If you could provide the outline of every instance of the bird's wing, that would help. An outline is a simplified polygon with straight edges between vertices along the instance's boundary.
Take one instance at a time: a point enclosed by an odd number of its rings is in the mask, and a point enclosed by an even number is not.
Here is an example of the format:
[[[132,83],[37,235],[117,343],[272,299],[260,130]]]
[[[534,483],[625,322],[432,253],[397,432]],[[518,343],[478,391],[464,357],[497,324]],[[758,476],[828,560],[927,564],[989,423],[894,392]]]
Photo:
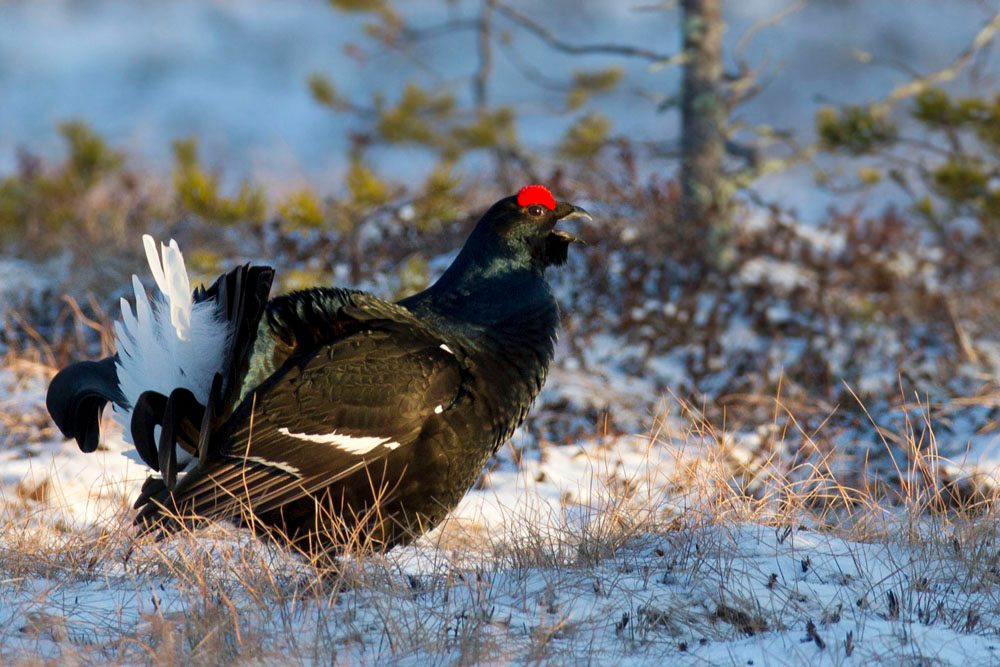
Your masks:
[[[425,428],[451,406],[461,391],[462,371],[456,357],[442,341],[406,326],[387,325],[350,334],[305,356],[297,356],[253,392],[230,419],[226,441],[215,455],[184,477],[171,494],[146,497],[138,522],[154,523],[164,506],[185,516],[212,518],[237,518],[248,509],[258,515],[323,489],[376,462],[394,456],[405,456]]]
[[[241,399],[279,372],[283,365],[294,359],[310,355],[324,346],[364,330],[382,326],[403,326],[431,337],[435,334],[406,308],[361,291],[339,288],[313,288],[276,297],[268,302],[256,336],[255,347],[242,377]]]

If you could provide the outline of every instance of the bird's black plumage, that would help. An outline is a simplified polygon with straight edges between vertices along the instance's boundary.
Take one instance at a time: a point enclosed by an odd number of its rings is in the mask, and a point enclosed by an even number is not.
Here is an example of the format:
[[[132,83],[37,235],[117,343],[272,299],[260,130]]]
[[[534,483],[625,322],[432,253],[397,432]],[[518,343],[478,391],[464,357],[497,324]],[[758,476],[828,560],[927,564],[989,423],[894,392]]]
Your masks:
[[[87,453],[95,451],[99,443],[99,417],[108,401],[124,400],[119,390],[114,356],[98,361],[85,361],[74,364],[60,371],[49,385],[46,400],[47,408],[53,420],[67,438],[75,438],[81,450]]]
[[[336,552],[346,541],[383,549],[408,540],[437,524],[472,485],[488,459],[522,422],[544,382],[552,355],[560,315],[543,270],[565,260],[571,236],[553,228],[558,220],[583,211],[566,203],[526,201],[523,195],[501,200],[484,215],[449,270],[429,289],[394,304],[354,289],[316,288],[265,300],[273,273],[265,267],[243,267],[220,278],[210,290],[197,292],[194,298],[216,300],[221,318],[232,323],[233,341],[204,405],[187,389],[143,393],[133,411],[132,433],[139,455],[162,474],[147,481],[136,504],[139,524],[164,531],[204,518],[234,520],[308,551]],[[97,417],[105,402],[125,400],[115,392],[114,359],[73,365],[59,373],[49,389],[49,409],[60,428],[86,448],[96,446]],[[199,458],[181,471],[175,446]]]

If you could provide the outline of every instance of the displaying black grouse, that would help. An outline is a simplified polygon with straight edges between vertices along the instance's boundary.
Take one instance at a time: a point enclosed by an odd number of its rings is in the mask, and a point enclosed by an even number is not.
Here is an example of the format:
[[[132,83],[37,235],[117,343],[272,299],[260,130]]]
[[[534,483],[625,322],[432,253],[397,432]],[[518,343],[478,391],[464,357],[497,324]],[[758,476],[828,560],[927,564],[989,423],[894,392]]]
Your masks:
[[[587,214],[573,205],[556,201],[546,187],[531,185],[493,205],[477,224],[460,253],[436,284],[395,304],[357,290],[320,287],[267,300],[274,273],[269,267],[244,265],[220,277],[210,288],[191,290],[177,243],[161,246],[162,259],[150,237],[143,238],[159,293],[151,302],[135,276],[136,312],[122,299],[122,321],[115,323],[117,355],[100,361],[74,363],[55,376],[48,390],[47,406],[57,426],[87,453],[98,446],[100,413],[109,400],[139,458],[159,474],[148,478],[135,505],[143,530],[169,531],[203,519],[229,519],[309,552],[335,552],[348,540],[381,550],[405,542],[438,524],[468,491],[489,458],[523,420],[544,382],[552,355],[560,315],[543,270],[564,262],[574,236],[554,228],[558,221]]]

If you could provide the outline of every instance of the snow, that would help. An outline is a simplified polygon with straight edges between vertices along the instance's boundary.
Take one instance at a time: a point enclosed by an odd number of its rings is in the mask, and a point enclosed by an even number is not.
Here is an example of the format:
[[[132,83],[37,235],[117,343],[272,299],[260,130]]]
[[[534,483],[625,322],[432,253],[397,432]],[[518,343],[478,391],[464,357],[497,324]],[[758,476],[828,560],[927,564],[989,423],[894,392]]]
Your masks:
[[[29,262],[6,257],[0,259],[0,275],[4,275],[4,279],[0,285],[0,304],[7,302],[17,295],[28,294],[36,295],[45,291],[50,286],[49,271],[39,271],[39,267]],[[49,266],[45,268],[52,269],[56,266]]]
[[[741,269],[738,278],[744,285],[754,285],[767,284],[778,289],[779,293],[789,293],[798,288],[808,288],[816,284],[816,277],[801,268],[791,263],[764,257],[758,257],[746,263]]]
[[[2,334],[9,317],[16,311],[42,308],[46,296],[51,294],[53,288],[66,273],[65,264],[65,257],[57,257],[43,264],[39,264],[8,257],[0,257],[0,324],[0,334]]]
[[[37,428],[7,431],[6,437],[0,436],[0,511],[5,506],[18,501],[18,489],[27,490],[44,488],[45,497],[53,513],[51,519],[78,526],[91,524],[116,512],[145,477],[143,468],[120,454],[130,447],[122,441],[120,431],[113,431],[114,437],[106,438],[96,453],[86,455],[78,449],[75,442],[42,437],[44,432],[53,430],[44,415],[45,376],[38,373],[16,373],[8,368],[0,368],[0,423],[12,423],[1,418],[7,415],[33,415],[39,417],[34,421],[45,424],[44,430]]]
[[[886,514],[883,527],[854,538],[765,515],[744,518],[706,502],[713,458],[724,449],[733,461],[750,464],[762,435],[729,434],[720,443],[695,435],[683,418],[666,416],[651,436],[603,437],[540,450],[516,466],[505,459],[461,503],[446,523],[412,546],[343,564],[349,583],[317,594],[304,563],[239,531],[214,528],[159,544],[128,545],[126,502],[135,495],[142,475],[120,452],[124,446],[111,420],[105,420],[110,433],[98,454],[84,455],[45,428],[0,451],[0,566],[0,661],[9,662],[36,656],[53,661],[88,655],[112,662],[145,662],[148,648],[179,656],[198,656],[199,644],[257,660],[312,663],[323,654],[353,664],[477,661],[614,662],[624,664],[868,664],[879,661],[931,664],[992,664],[1000,647],[994,581],[980,578],[975,542],[954,525],[946,532],[930,521],[907,540]],[[3,414],[41,414],[46,375],[32,368],[0,371]],[[47,479],[52,486],[42,499],[26,499],[16,491]],[[981,442],[983,458],[996,455],[996,439]],[[17,553],[39,551],[29,564],[18,560]],[[681,480],[698,480],[684,490]]]

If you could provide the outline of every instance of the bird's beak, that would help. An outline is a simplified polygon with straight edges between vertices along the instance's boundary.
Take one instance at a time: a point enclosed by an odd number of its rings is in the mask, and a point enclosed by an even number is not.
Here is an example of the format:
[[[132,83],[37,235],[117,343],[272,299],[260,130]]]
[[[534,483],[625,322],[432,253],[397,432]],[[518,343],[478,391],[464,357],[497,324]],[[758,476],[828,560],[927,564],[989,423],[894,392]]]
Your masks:
[[[565,263],[567,259],[569,246],[574,243],[584,244],[583,240],[565,231],[553,228],[546,237],[542,258],[544,266],[560,265]],[[554,212],[555,222],[577,218],[592,220],[591,216],[582,208],[563,202],[559,202]]]
[[[561,202],[557,205],[556,212],[556,219],[561,221],[579,218],[589,222],[593,221],[592,217],[585,209],[565,202]]]
[[[558,222],[575,219],[580,219],[587,222],[592,222],[593,218],[585,209],[565,202],[561,202],[557,205],[556,212],[556,218]],[[553,230],[552,234],[568,242],[574,243],[585,244],[583,240],[570,233],[560,230]]]

